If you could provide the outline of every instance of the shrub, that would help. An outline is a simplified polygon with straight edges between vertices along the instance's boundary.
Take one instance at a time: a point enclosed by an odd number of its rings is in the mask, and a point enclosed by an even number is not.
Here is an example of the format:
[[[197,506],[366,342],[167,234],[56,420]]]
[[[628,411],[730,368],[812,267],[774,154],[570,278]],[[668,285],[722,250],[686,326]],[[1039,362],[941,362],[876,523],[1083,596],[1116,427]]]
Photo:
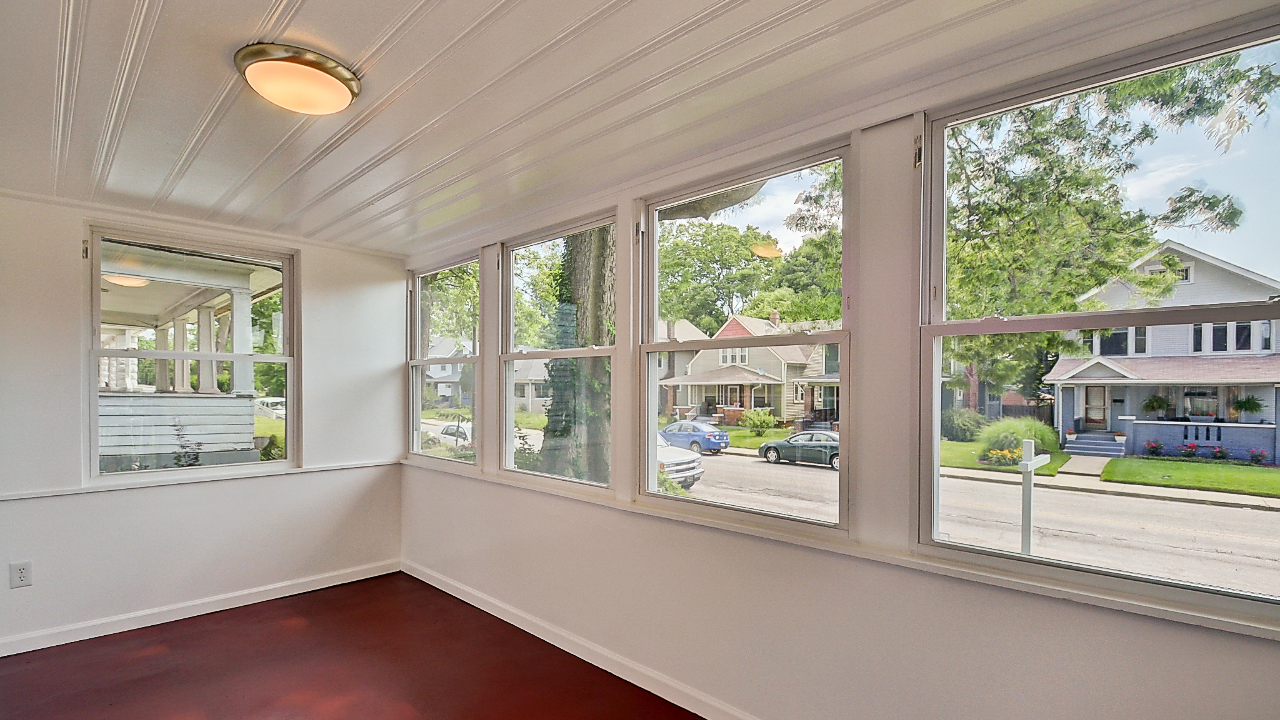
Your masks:
[[[1163,443],[1157,439],[1150,439],[1144,444],[1148,455],[1159,456],[1163,454],[1164,448]]]
[[[1182,457],[1196,457],[1198,448],[1197,444],[1193,443],[1184,444],[1177,445],[1177,449]]]
[[[1230,458],[1230,454],[1227,448],[1223,446],[1215,446],[1210,449],[1210,456],[1215,459],[1220,460],[1225,460]]]
[[[754,436],[763,436],[767,430],[774,428],[778,425],[778,418],[765,409],[752,409],[744,412],[741,417],[740,424],[748,429]]]
[[[980,432],[977,439],[980,444],[979,456],[984,457],[992,450],[1021,450],[1023,439],[1034,439],[1036,454],[1058,451],[1058,444],[1055,431],[1050,426],[1033,418],[1022,417],[1020,418],[1005,418],[989,425]]]
[[[1150,414],[1158,414],[1163,413],[1168,410],[1171,406],[1170,400],[1164,396],[1156,395],[1152,395],[1145,399],[1141,407],[1144,412]]]
[[[280,441],[278,435],[272,434],[268,441],[260,451],[260,458],[264,461],[283,459],[285,456],[285,450],[284,446]]]
[[[1000,466],[1011,466],[1016,464],[1022,460],[1022,452],[1020,448],[1009,450],[993,449],[986,452],[983,458],[987,463]]]
[[[1261,464],[1265,462],[1268,456],[1266,450],[1250,448],[1248,452],[1250,461],[1255,464]]]
[[[1232,408],[1239,413],[1247,413],[1256,414],[1261,412],[1266,405],[1256,395],[1250,394],[1237,400],[1232,404]]]
[[[972,410],[960,408],[952,408],[944,411],[940,418],[941,434],[945,439],[956,442],[971,442],[975,440],[980,432],[989,422],[987,418],[981,414]]]

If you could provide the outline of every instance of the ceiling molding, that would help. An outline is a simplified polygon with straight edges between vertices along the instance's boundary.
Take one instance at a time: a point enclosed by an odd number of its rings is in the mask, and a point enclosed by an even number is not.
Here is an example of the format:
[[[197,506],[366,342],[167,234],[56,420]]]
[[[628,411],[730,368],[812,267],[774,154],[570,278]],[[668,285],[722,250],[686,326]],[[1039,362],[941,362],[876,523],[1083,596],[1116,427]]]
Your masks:
[[[498,0],[480,16],[442,48],[416,71],[362,111],[295,166],[265,194],[249,206],[237,223],[241,224],[247,221],[281,190],[317,164],[340,146],[397,100],[406,92],[430,74],[458,50],[517,6],[519,0]]]
[[[386,149],[361,164],[333,183],[272,226],[272,230],[288,225],[315,206],[349,186],[357,180],[398,154],[444,122],[477,98],[484,97],[489,90],[516,75],[534,63],[568,44],[599,23],[632,2],[632,0],[610,0],[590,13],[579,18],[530,53],[513,63],[454,105]]]
[[[128,111],[160,13],[164,0],[137,0],[134,7],[112,90],[110,103],[98,144],[90,177],[90,200],[96,197],[106,182],[116,154]]]
[[[85,0],[62,0],[59,27],[58,64],[55,79],[56,105],[54,109],[51,168],[53,194],[57,194],[66,169],[66,164],[69,156],[75,104],[82,55],[85,23],[88,14]]]
[[[702,10],[656,36],[639,47],[601,69],[582,78],[569,87],[542,101],[531,108],[438,158],[423,168],[381,190],[317,227],[315,232],[321,232],[330,237],[340,236],[342,231],[325,230],[358,214],[422,179],[435,170],[512,128],[520,126],[543,112],[564,102],[585,89],[671,44],[744,4],[748,0],[723,0]],[[820,4],[830,0],[806,0],[801,6]],[[386,215],[381,213],[366,222],[375,222]],[[399,206],[389,214],[403,208]]]

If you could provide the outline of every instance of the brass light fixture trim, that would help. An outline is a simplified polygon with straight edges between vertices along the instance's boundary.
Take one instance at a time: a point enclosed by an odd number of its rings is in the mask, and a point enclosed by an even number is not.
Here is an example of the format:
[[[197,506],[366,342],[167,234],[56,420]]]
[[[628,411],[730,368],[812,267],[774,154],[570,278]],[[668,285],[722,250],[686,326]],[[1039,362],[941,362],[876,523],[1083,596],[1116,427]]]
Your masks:
[[[330,114],[344,109],[360,95],[361,82],[353,72],[336,60],[320,53],[296,46],[272,43],[258,43],[243,47],[235,53],[234,60],[237,69],[254,90],[271,102],[292,111],[313,115]],[[265,73],[258,73],[250,68],[263,62],[259,69],[273,67],[291,78],[264,77]],[[350,95],[344,104],[332,94],[335,87],[332,81],[339,83]],[[310,92],[313,87],[318,94],[314,103],[307,97],[300,99],[300,92]],[[282,63],[300,66],[314,72],[281,66]],[[267,85],[263,80],[274,81]]]

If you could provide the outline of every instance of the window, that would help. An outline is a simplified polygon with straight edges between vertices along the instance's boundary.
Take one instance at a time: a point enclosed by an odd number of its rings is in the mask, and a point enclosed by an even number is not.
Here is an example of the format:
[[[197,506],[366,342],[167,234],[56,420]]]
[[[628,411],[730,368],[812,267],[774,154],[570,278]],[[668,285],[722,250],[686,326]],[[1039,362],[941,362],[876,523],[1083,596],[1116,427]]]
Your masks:
[[[1280,170],[1246,171],[1242,154],[1226,154],[1225,145],[1246,135],[1261,147],[1280,148],[1280,135],[1254,131],[1270,110],[1264,102],[1235,102],[1271,81],[1277,42],[1103,84],[1011,109],[934,120],[933,184],[931,270],[923,358],[932,374],[932,416],[921,431],[932,465],[921,482],[921,551],[1058,582],[1068,581],[1111,593],[1117,585],[1159,599],[1217,603],[1208,593],[1280,601],[1280,586],[1253,561],[1228,549],[1234,542],[1263,545],[1275,532],[1274,522],[1257,527],[1255,515],[1172,502],[1151,486],[1175,487],[1194,495],[1209,486],[1191,479],[1211,472],[1230,486],[1212,485],[1248,505],[1250,475],[1280,480],[1262,465],[1275,449],[1274,408],[1280,363],[1213,354],[1252,349],[1253,322],[1264,320],[1269,292],[1255,275],[1280,277],[1280,264],[1263,261],[1271,242],[1264,216],[1233,206],[1228,219],[1217,211],[1241,194],[1263,192],[1280,182]],[[1070,434],[1076,448],[1112,455],[1087,492],[1017,483],[1024,440],[1048,461],[1034,472],[1049,477],[1069,458],[1061,449]],[[1206,185],[1171,184],[1139,199],[1136,168],[1157,166],[1176,157],[1179,162],[1214,163],[1216,170]],[[994,391],[1023,397],[1029,411],[990,422],[972,399]],[[1210,287],[1188,288],[1196,273],[1185,257],[1195,257]],[[1212,125],[1221,108],[1233,106],[1232,129]],[[1013,483],[982,483],[1007,471]],[[979,436],[967,431],[968,420],[986,425]],[[942,404],[962,393],[968,408]]]
[[[791,436],[791,432],[818,424],[826,430],[839,427],[838,403],[823,404],[822,387],[837,388],[841,381],[840,361],[842,293],[842,160],[834,153],[650,204],[648,219],[653,230],[646,251],[652,267],[646,353],[650,450],[646,496],[718,506],[830,526],[841,525],[845,481],[839,471],[840,444],[834,433],[815,443],[809,433]],[[721,451],[752,437],[742,426],[755,426],[762,434],[764,462]],[[686,355],[687,373],[669,378],[658,372],[658,358],[667,351]],[[686,438],[672,419],[694,415],[708,423],[698,438]],[[675,344],[665,328],[691,326],[699,337]],[[701,457],[687,458],[689,469],[675,463],[695,442]],[[812,386],[819,405],[806,408],[806,386]]]
[[[615,335],[614,263],[615,243],[613,223],[596,224],[511,249],[507,254],[509,272],[506,325],[508,346],[502,356],[506,385],[504,433],[504,468],[599,485],[610,483],[611,360]],[[534,403],[515,397],[514,384],[526,379],[536,381],[541,388]]]
[[[1270,320],[1264,320],[1260,322],[1261,330],[1261,350],[1272,350],[1271,337],[1272,324]]]
[[[476,361],[478,352],[479,262],[472,261],[454,267],[417,276],[413,287],[416,329],[410,365],[412,397],[410,452],[466,463],[475,463],[478,440],[476,436]]]
[[[288,292],[290,266],[288,257],[207,252],[199,249],[139,242],[131,238],[99,235],[95,241],[95,259],[96,375],[94,391],[96,474],[283,460],[291,456],[289,399],[294,382]]]

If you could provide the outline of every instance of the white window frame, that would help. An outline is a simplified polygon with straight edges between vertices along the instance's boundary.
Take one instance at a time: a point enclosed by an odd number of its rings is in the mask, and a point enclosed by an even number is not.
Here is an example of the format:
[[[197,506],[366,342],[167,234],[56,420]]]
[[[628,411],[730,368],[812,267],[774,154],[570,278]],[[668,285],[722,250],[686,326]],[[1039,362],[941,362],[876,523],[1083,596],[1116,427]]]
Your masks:
[[[300,354],[300,306],[295,267],[295,253],[277,249],[270,250],[226,241],[103,223],[90,223],[82,254],[87,261],[89,320],[85,375],[87,400],[86,485],[144,485],[188,482],[271,474],[302,466],[302,402],[295,360]],[[285,434],[286,454],[285,459],[179,468],[167,468],[101,473],[99,455],[98,363],[100,359],[109,357],[226,361],[274,362],[286,365],[287,418]],[[158,249],[261,260],[280,264],[283,322],[281,347],[289,352],[278,354],[242,353],[206,353],[172,350],[114,350],[101,348],[101,244],[104,240],[148,246]]]
[[[1275,315],[1266,302],[1251,302],[1222,306],[1186,306],[1005,318],[990,317],[968,320],[945,320],[945,278],[945,152],[943,140],[946,127],[1029,104],[1280,38],[1280,27],[1258,29],[1211,31],[1156,43],[1137,52],[1106,59],[1097,64],[1068,70],[1017,91],[927,113],[923,125],[924,160],[924,256],[927,273],[921,289],[920,363],[920,470],[912,553],[938,562],[975,567],[988,583],[1005,584],[1045,594],[1262,637],[1280,638],[1280,600],[1165,579],[1088,567],[1042,558],[934,540],[932,530],[935,514],[939,432],[940,364],[942,341],[946,336],[1081,330],[1125,326],[1144,326],[1256,321]],[[1211,327],[1202,341],[1205,355],[1212,351]]]
[[[480,257],[471,255],[463,259],[426,270],[409,271],[409,319],[407,378],[409,387],[408,455],[429,463],[440,463],[446,466],[475,466],[479,461],[484,438],[479,426],[483,418],[479,411],[479,401],[482,390],[479,360],[484,345],[478,326],[476,342],[471,355],[427,358],[428,348],[424,348],[421,333],[421,277],[454,269],[475,262],[479,270]],[[444,366],[446,375],[451,374],[453,365],[457,365],[460,373],[463,365],[473,365],[475,382],[472,394],[473,419],[471,425],[472,443],[476,452],[476,463],[459,459],[428,455],[421,452],[421,433],[422,389],[415,385],[415,375],[420,374],[424,378],[437,367]],[[478,281],[478,294],[483,297],[483,276]],[[482,322],[482,311],[478,311],[477,326]]]
[[[795,153],[649,197],[636,204],[642,208],[637,230],[642,234],[639,319],[641,340],[636,395],[640,399],[638,456],[641,461],[635,502],[638,507],[683,514],[715,522],[722,522],[827,539],[850,539],[852,463],[842,463],[839,474],[838,522],[830,524],[797,517],[711,503],[694,498],[678,497],[648,490],[649,477],[656,464],[656,431],[654,425],[657,379],[655,354],[683,350],[720,351],[722,362],[729,351],[741,353],[740,362],[727,364],[747,364],[749,349],[775,346],[841,344],[841,358],[851,357],[851,333],[847,299],[841,329],[833,331],[684,341],[655,341],[655,331],[658,317],[657,212],[661,207],[710,195],[744,184],[783,175],[839,158],[842,162],[845,192],[843,228],[845,266],[843,296],[848,299],[853,289],[849,287],[850,227],[849,179],[851,171],[851,151],[847,140],[819,144]],[[841,439],[840,456],[849,458],[852,446],[846,433]],[[842,364],[842,383],[849,383],[851,374]],[[785,388],[781,395],[785,404]]]
[[[1180,275],[1183,270],[1187,276],[1185,279],[1181,278],[1175,280],[1175,285],[1185,285],[1194,283],[1194,273],[1195,261],[1185,261],[1180,269]],[[1167,268],[1162,265],[1150,265],[1143,268],[1147,274],[1155,274],[1167,272]]]

